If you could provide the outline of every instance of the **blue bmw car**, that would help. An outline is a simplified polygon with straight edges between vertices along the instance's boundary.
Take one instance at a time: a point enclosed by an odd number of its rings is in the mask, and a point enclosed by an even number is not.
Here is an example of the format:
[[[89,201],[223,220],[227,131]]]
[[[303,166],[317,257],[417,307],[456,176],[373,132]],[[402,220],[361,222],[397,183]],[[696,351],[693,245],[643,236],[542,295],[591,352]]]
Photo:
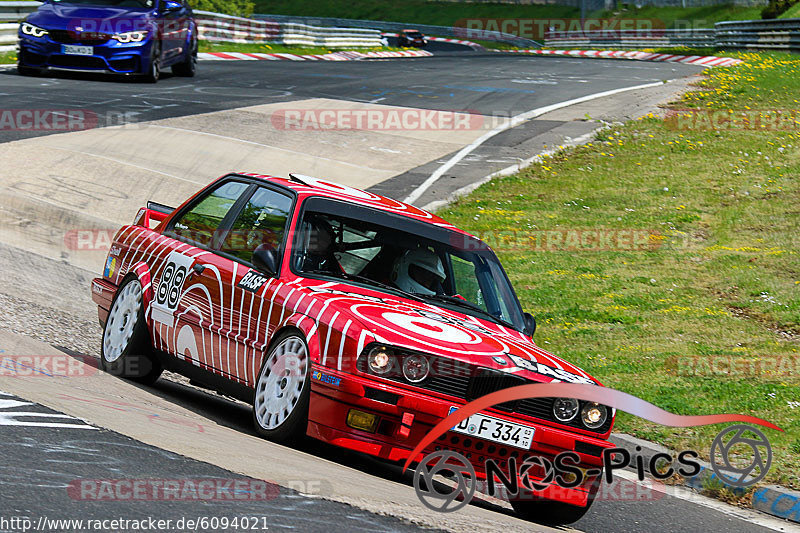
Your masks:
[[[197,55],[197,30],[192,11],[185,0],[47,0],[19,26],[18,73],[25,75],[36,75],[47,69],[60,69],[116,73],[136,76],[153,83],[158,80],[163,69],[170,67],[175,75],[191,77],[195,75]]]

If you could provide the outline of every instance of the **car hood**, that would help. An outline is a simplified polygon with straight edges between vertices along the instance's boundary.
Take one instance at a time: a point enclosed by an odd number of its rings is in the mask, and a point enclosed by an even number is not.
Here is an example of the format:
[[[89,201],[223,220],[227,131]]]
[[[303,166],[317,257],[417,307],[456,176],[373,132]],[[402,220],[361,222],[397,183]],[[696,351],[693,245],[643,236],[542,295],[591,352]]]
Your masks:
[[[72,4],[59,4],[47,3],[40,6],[37,11],[28,16],[26,20],[31,23],[46,29],[59,29],[113,34],[140,29],[140,25],[145,23],[154,16],[154,10],[136,9],[131,9],[116,7],[78,5]],[[82,31],[76,28],[83,27]]]
[[[357,340],[356,356],[370,341],[459,360],[471,364],[491,368],[541,382],[565,381],[574,383],[601,384],[580,368],[540,348],[525,334],[490,321],[435,305],[408,299],[401,296],[341,283],[306,284],[306,289],[322,302],[327,315],[335,314],[341,317],[333,325],[336,330],[345,319],[349,323],[348,336]]]

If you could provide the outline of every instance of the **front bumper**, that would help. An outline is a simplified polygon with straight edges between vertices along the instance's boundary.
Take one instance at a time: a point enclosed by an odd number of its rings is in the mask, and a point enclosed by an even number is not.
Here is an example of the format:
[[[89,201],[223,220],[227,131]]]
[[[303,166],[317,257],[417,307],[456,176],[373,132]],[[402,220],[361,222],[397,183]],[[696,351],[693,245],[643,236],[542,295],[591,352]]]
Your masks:
[[[91,283],[92,300],[98,305],[98,318],[101,325],[104,326],[107,319],[112,302],[118,287],[109,281],[103,278],[94,278]]]
[[[463,405],[464,401],[439,398],[429,394],[413,392],[369,379],[321,367],[313,366],[308,434],[325,442],[392,461],[401,462],[409,458],[411,451],[429,431],[449,413],[450,407]],[[579,467],[586,470],[602,469],[602,450],[614,446],[607,441],[536,423],[528,418],[493,410],[490,415],[535,428],[534,439],[529,451],[450,431],[435,441],[420,456],[413,458],[416,463],[429,453],[444,449],[460,453],[474,464],[478,478],[485,478],[484,465],[489,458],[505,468],[509,459],[513,457],[519,466],[528,456],[541,456],[551,460],[562,451],[574,451],[580,458]],[[574,488],[563,488],[555,484],[533,494],[532,498],[554,500],[585,507],[591,494],[596,488],[597,475],[586,477],[583,484]],[[378,415],[380,419],[373,433],[349,427],[346,423],[348,412],[352,409]],[[529,475],[533,481],[545,473],[532,470]],[[406,421],[414,415],[409,428],[402,423],[405,414]]]
[[[49,37],[34,38],[26,35],[20,35],[19,45],[20,49],[19,60],[21,65],[38,68],[53,68],[75,70],[106,71],[121,74],[146,73],[149,68],[152,41],[148,39],[139,43],[120,43],[113,39],[100,43],[86,44],[74,43],[81,46],[92,46],[92,55],[78,55],[66,54],[63,47],[66,43],[57,42]]]

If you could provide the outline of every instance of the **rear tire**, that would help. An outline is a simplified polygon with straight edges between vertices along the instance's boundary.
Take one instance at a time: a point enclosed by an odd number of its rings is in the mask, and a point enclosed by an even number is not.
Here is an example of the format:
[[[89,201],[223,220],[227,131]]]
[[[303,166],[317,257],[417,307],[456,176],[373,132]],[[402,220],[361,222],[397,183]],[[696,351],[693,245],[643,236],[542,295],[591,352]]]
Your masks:
[[[253,418],[255,428],[258,434],[272,441],[290,444],[297,444],[304,438],[307,428],[310,397],[310,362],[307,345],[299,332],[290,331],[279,336],[273,343],[262,365],[256,384],[253,405]]]
[[[163,367],[155,356],[149,337],[149,333],[144,317],[143,292],[141,284],[137,278],[131,277],[121,285],[114,297],[104,329],[101,347],[101,366],[103,370],[115,376],[133,380],[146,385],[153,384],[162,373]]]

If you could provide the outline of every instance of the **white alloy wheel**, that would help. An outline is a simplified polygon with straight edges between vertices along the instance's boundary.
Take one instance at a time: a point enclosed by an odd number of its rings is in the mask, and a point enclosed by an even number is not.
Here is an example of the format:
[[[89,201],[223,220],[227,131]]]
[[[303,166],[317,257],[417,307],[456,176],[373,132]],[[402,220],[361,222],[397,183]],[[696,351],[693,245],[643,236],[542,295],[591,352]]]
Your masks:
[[[281,427],[294,412],[301,400],[305,385],[308,372],[308,351],[305,343],[299,336],[291,335],[280,341],[270,352],[263,366],[257,382],[255,391],[254,410],[255,419],[260,427],[266,430],[275,430]]]
[[[103,338],[104,357],[107,362],[111,363],[120,358],[129,344],[134,333],[134,329],[138,319],[142,303],[142,286],[138,280],[133,280],[125,285],[113,304],[108,316]]]

